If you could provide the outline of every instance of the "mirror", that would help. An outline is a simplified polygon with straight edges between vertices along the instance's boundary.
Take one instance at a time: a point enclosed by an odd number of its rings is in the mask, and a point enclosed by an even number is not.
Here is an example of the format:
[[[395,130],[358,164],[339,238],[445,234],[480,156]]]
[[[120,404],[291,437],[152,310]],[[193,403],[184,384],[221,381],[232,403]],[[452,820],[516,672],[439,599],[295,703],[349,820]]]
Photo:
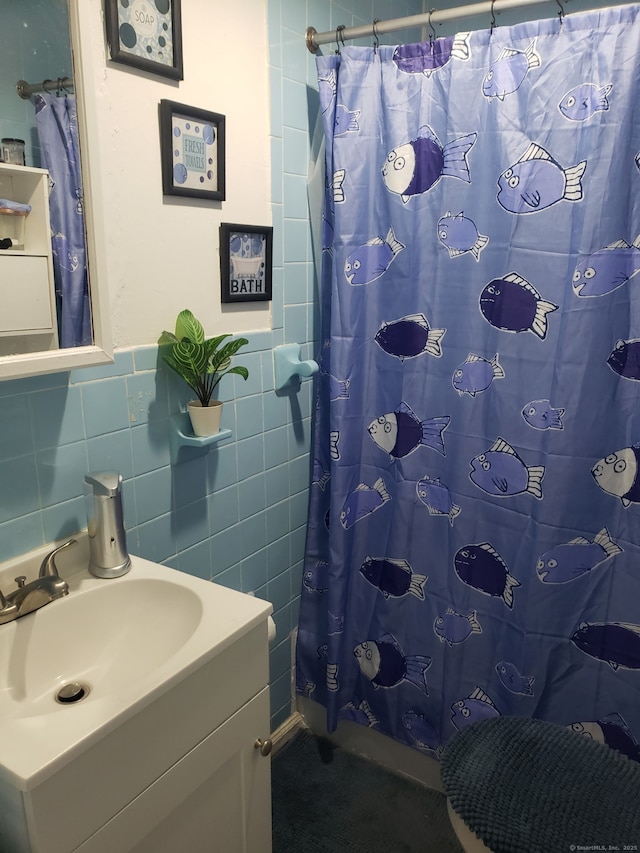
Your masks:
[[[0,323],[0,379],[62,371],[112,361],[108,302],[105,280],[105,246],[100,209],[97,116],[95,99],[87,98],[94,70],[89,61],[90,46],[82,43],[93,28],[91,5],[84,0],[0,0],[0,19],[3,23],[0,39],[0,140],[5,162],[0,163],[0,248]],[[36,103],[40,112],[53,112],[48,101],[56,100],[55,109],[69,103],[68,112],[73,113],[73,100],[65,96],[75,90],[81,170],[82,191],[72,190],[69,196],[75,213],[84,213],[85,248],[80,224],[78,251],[68,236],[71,226],[57,226],[53,192],[62,184],[65,170],[56,165],[64,158],[64,147],[45,139],[46,131],[39,121],[36,129]],[[62,281],[67,273],[80,276],[88,295],[74,315],[81,314],[81,331],[71,335],[63,315],[69,312],[73,297],[61,308]],[[19,80],[27,84],[27,99],[21,98],[15,88]],[[52,235],[57,257],[54,287]],[[21,163],[22,146],[14,140],[24,140],[24,159]],[[50,169],[41,170],[48,157]]]

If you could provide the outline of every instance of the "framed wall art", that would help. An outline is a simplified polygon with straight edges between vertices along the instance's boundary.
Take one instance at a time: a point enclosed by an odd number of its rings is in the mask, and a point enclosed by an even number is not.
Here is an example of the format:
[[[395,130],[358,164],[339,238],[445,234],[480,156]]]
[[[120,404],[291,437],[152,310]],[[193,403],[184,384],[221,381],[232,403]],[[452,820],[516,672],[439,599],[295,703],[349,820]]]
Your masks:
[[[221,295],[221,302],[247,302],[272,300],[272,227],[222,223],[220,227]]]
[[[160,100],[160,113],[161,159],[163,191],[165,195],[185,196],[219,201],[225,199],[225,116],[168,100]]]
[[[110,58],[117,62],[177,80],[183,80],[181,13],[180,0],[105,0],[105,19]]]

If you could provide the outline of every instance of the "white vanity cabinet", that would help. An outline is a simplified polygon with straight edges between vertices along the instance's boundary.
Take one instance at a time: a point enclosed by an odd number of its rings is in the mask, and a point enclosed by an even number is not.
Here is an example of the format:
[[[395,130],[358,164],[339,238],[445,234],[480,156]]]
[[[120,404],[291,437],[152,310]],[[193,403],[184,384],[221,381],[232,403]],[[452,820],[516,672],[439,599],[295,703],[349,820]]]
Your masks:
[[[256,742],[268,741],[270,729],[268,643],[268,617],[273,607],[267,602],[132,556],[132,570],[121,578],[98,580],[86,571],[67,575],[70,595],[3,627],[0,636],[0,777],[0,852],[14,853],[271,853],[271,758]],[[48,683],[44,697],[30,686],[43,655],[47,672],[65,674],[89,686],[87,696],[75,705],[56,704]],[[54,636],[55,626],[68,626],[45,652],[39,644]],[[85,660],[74,648],[91,649]],[[0,574],[0,588],[9,582]],[[141,669],[140,660],[154,662]]]
[[[49,212],[49,175],[47,170],[0,163],[0,198],[31,205],[31,211],[26,215],[0,212],[0,238],[10,238],[13,244],[10,249],[0,250],[0,337],[30,335],[47,336],[46,348],[57,347],[56,312]]]

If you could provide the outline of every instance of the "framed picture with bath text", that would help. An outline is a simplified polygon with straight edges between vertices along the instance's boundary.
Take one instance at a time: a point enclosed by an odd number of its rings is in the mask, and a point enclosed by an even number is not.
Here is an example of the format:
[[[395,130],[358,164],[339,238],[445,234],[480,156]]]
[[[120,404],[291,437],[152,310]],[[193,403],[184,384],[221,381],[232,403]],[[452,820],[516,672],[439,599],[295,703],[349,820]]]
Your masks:
[[[273,228],[269,226],[258,226],[222,223],[220,227],[221,297],[222,303],[237,302],[248,302],[272,300],[272,242]]]
[[[220,201],[225,199],[225,116],[217,113],[163,99],[160,103],[160,133],[163,194]]]
[[[105,0],[105,22],[110,58],[114,61],[176,80],[183,80],[181,11],[180,0]]]

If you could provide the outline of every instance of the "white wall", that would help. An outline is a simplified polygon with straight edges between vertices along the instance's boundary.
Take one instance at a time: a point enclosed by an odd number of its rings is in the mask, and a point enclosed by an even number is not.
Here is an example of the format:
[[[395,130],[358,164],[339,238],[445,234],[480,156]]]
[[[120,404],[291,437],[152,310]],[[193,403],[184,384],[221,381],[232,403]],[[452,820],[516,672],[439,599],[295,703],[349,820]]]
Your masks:
[[[86,91],[96,110],[99,140],[100,201],[107,240],[107,270],[114,346],[119,347],[155,343],[164,328],[173,329],[176,313],[187,306],[202,320],[208,334],[270,329],[270,304],[221,305],[218,239],[220,222],[271,225],[267,37],[267,0],[240,0],[231,9],[211,0],[186,0],[182,5],[184,80],[178,83],[110,61],[105,41],[102,0],[81,0],[90,8],[83,16],[82,44],[90,46],[91,84]],[[220,203],[162,195],[158,105],[163,98],[226,115],[226,201]]]

